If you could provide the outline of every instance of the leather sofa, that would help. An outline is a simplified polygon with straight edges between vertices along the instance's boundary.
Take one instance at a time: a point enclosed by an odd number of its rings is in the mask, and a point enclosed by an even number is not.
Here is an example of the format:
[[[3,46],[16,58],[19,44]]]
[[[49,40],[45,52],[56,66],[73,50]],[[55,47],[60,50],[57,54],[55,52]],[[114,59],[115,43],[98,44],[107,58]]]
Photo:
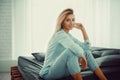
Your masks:
[[[109,80],[120,80],[120,49],[108,48],[94,47],[93,48],[92,46],[91,51],[95,59],[100,67],[107,78]],[[83,79],[84,80],[99,80],[99,78],[93,73],[95,72],[93,72],[88,68],[86,69],[81,71],[81,72]],[[44,61],[45,54],[44,56],[42,53],[42,55],[39,53],[34,53],[32,54],[37,60],[38,61]],[[71,76],[68,76],[68,77],[60,79],[57,80],[73,80]],[[43,80],[43,79],[39,77],[39,80]]]
[[[107,80],[120,80],[120,49],[107,48],[93,47],[92,48],[92,53],[97,62],[107,78],[109,79]],[[97,76],[96,76],[89,68],[85,70],[81,70],[83,71],[81,72],[83,77],[83,80],[99,80]]]

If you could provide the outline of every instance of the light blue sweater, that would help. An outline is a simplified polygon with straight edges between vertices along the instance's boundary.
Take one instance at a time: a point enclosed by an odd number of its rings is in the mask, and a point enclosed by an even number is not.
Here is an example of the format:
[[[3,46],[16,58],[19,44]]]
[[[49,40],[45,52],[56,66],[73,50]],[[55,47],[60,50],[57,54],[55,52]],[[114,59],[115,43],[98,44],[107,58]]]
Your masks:
[[[56,33],[52,38],[48,45],[47,51],[45,55],[45,59],[43,69],[42,67],[42,71],[41,69],[39,75],[42,77],[46,74],[48,73],[49,69],[50,68],[52,64],[57,58],[64,50],[65,49],[69,48],[74,54],[75,55],[78,57],[82,57],[83,56],[85,51],[90,49],[90,42],[87,40],[86,40],[83,42],[81,42],[75,38],[69,33],[64,32],[64,30],[62,29]]]

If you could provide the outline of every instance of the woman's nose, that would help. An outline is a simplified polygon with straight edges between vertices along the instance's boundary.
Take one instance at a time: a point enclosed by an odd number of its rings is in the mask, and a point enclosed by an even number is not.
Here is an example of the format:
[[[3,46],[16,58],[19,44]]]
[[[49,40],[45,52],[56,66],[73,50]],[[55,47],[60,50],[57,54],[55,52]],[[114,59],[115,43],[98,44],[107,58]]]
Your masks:
[[[74,23],[72,20],[70,24],[73,25]]]

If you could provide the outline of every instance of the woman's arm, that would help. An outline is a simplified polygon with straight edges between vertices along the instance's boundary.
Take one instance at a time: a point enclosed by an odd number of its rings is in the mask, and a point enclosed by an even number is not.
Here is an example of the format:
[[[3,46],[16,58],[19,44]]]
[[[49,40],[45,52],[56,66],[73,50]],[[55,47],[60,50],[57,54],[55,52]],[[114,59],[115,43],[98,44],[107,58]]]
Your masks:
[[[84,40],[89,40],[89,38],[86,31],[84,27],[81,23],[75,23],[75,28],[76,28],[82,31],[83,36]]]
[[[85,51],[87,51],[91,49],[91,44],[88,37],[87,33],[85,29],[81,23],[75,23],[74,27],[75,25],[75,29],[76,28],[82,31],[83,36],[84,38],[84,42],[81,42],[70,34],[69,34],[71,38],[75,41],[75,43],[79,44],[81,48],[82,47]]]
[[[86,31],[84,27],[81,23],[75,23],[75,28],[76,28],[82,31],[83,37],[85,41],[89,41],[89,39]],[[83,57],[79,58],[79,63],[83,64],[82,65],[82,67],[84,70],[87,66],[87,61],[84,55]]]
[[[85,69],[87,68],[87,61],[84,55],[84,51],[78,44],[74,43],[75,42],[70,39],[68,38],[70,37],[65,36],[67,37],[61,38],[63,39],[58,42],[64,47],[71,50],[75,55],[79,57],[79,61],[78,59],[79,63],[83,64],[82,65],[82,68]]]

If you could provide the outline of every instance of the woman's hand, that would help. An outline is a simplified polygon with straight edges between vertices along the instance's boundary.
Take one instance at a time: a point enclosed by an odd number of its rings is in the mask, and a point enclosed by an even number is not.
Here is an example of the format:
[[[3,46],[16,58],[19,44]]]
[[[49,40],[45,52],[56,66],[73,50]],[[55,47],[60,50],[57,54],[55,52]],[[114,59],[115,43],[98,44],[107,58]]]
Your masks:
[[[85,28],[84,27],[81,23],[74,23],[74,27],[81,30]]]
[[[82,69],[86,69],[87,67],[87,61],[84,55],[83,57],[79,58],[79,62],[82,66]]]
[[[89,40],[87,33],[84,27],[81,23],[74,23],[74,27],[81,30],[84,38],[84,40]]]

